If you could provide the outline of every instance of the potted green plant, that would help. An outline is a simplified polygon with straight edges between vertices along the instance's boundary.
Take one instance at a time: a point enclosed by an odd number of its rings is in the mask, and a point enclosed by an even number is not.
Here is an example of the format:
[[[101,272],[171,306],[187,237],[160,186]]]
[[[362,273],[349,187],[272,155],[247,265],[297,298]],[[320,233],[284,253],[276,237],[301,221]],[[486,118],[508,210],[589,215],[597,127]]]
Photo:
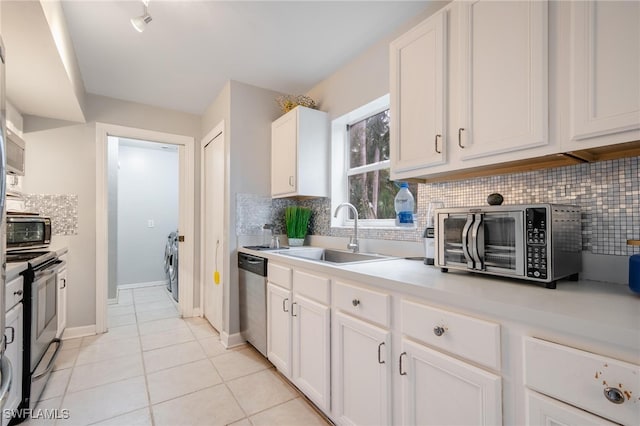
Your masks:
[[[288,206],[285,211],[285,221],[288,239],[290,246],[302,246],[304,242],[304,239],[307,233],[309,221],[311,216],[311,210],[310,208],[295,206]]]

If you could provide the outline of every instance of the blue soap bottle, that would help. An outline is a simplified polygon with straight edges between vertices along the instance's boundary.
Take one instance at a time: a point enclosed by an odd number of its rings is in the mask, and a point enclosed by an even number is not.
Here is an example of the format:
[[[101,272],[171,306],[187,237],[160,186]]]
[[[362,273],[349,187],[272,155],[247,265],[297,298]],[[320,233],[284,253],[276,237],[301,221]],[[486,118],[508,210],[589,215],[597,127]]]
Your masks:
[[[631,290],[637,293],[640,293],[640,254],[635,254],[629,257],[629,286]],[[627,245],[640,245],[640,240],[627,240]]]

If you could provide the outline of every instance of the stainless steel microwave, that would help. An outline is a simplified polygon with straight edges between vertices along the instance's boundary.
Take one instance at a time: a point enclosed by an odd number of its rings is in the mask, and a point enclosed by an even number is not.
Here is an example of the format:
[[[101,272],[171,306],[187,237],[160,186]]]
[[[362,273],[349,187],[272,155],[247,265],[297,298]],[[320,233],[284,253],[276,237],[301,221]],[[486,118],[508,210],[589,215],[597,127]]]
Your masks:
[[[42,248],[50,245],[52,228],[50,218],[37,215],[19,214],[8,214],[6,218],[6,246],[7,250],[15,250],[29,248]]]
[[[577,280],[581,267],[581,213],[579,207],[567,205],[545,204],[490,206],[460,208],[448,208],[436,210],[435,231],[437,246],[435,264],[445,272],[449,269],[455,269],[487,274],[510,277],[538,282],[549,288],[556,288],[556,281],[562,278]]]

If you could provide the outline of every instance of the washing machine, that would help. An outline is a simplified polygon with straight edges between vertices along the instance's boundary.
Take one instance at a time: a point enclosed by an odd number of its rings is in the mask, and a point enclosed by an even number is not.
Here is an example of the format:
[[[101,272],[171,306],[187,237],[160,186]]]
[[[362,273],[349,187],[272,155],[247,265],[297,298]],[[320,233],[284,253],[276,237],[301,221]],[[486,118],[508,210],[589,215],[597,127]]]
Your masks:
[[[178,240],[178,233],[171,233],[175,234],[171,245],[170,252],[169,275],[169,280],[170,290],[174,299],[178,302],[179,292],[178,272],[179,256],[178,249],[179,245]]]
[[[165,247],[164,258],[164,268],[167,284],[167,291],[171,291],[170,273],[169,273],[171,262],[172,262],[171,257],[171,251],[174,239],[176,238],[176,232],[171,232],[168,237]]]

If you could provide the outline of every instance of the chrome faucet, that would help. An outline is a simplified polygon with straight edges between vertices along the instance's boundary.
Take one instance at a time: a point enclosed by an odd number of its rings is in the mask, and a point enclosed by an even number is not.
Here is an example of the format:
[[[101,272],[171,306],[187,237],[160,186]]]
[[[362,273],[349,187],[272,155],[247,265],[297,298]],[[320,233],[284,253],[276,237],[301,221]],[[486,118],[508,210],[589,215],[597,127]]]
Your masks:
[[[347,207],[353,211],[354,217],[354,234],[347,246],[347,248],[353,251],[353,253],[357,253],[359,251],[358,232],[358,211],[351,203],[345,202],[338,205],[336,209],[334,214],[334,218],[336,218],[340,209],[343,207]]]

